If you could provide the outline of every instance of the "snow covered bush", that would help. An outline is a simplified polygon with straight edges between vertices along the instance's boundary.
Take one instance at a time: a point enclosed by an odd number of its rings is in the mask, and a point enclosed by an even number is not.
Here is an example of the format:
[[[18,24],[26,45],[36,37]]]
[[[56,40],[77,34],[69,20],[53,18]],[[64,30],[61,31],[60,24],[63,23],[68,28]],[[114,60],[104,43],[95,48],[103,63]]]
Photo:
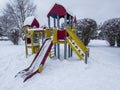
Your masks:
[[[114,19],[110,19],[104,22],[101,28],[102,30],[102,32],[104,32],[106,40],[109,42],[110,46],[115,46],[116,41],[117,42],[117,46],[119,46],[120,48],[120,18],[112,18]]]
[[[0,28],[0,37],[1,37],[3,33],[1,27]]]
[[[11,29],[8,33],[8,37],[12,42],[14,45],[18,45],[19,40],[20,36],[19,34],[19,30],[15,28]]]
[[[78,27],[77,31],[81,32],[81,37],[79,37],[83,42],[85,45],[89,45],[88,44],[90,41],[90,39],[95,37],[97,25],[96,21],[92,19],[86,18],[82,19],[81,19],[77,21],[77,25]]]
[[[120,31],[118,31],[117,40],[117,46],[120,47]]]

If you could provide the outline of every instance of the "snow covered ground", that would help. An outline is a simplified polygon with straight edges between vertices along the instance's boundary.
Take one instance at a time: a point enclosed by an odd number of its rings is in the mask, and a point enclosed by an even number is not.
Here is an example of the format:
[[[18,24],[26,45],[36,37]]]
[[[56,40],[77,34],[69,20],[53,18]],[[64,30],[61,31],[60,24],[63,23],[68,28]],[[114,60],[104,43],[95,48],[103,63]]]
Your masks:
[[[73,55],[73,57],[66,60],[53,60],[49,58],[48,58],[46,62],[43,70],[41,73],[34,76],[30,79],[24,83],[22,78],[14,78],[14,77],[20,70],[24,69],[29,66],[33,59],[35,55],[29,56],[31,57],[26,58],[25,53],[25,49],[24,42],[22,42],[17,46],[8,41],[0,41],[0,90],[120,90],[120,48],[114,47],[109,47],[105,40],[92,40],[89,45],[90,51],[90,56],[88,60],[88,64],[85,64],[84,61],[80,61],[76,55]]]

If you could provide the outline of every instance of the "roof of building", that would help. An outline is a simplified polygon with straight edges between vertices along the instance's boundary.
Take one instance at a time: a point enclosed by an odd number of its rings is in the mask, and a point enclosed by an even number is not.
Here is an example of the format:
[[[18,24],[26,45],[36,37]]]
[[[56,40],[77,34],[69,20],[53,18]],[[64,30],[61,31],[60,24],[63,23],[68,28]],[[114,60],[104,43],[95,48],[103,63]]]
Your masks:
[[[40,26],[38,21],[37,20],[34,16],[29,16],[31,17],[27,17],[24,22],[24,26],[29,26],[34,27],[34,26],[38,28],[40,27],[38,26]]]
[[[57,18],[58,15],[60,19],[61,18],[63,17],[63,19],[65,15],[67,15],[67,19],[69,19],[69,15],[70,16],[73,18],[72,14],[61,5],[59,4],[55,4],[49,12],[47,16],[47,17],[51,17],[50,16],[54,18]]]

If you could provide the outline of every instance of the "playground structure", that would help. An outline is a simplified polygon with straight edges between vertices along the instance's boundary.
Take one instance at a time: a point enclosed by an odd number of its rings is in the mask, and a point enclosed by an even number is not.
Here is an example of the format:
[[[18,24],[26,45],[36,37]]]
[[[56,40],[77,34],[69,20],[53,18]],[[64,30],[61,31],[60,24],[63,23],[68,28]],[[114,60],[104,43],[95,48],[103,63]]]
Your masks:
[[[25,20],[24,25],[24,29],[25,41],[26,55],[27,57],[28,55],[28,51],[30,51],[29,49],[31,49],[31,52],[33,54],[37,53],[39,49],[40,45],[40,41],[39,40],[40,36],[40,32],[37,30],[38,31],[30,30],[31,29],[32,29],[36,27],[37,28],[39,28],[39,23],[35,17],[34,16],[30,16],[32,17],[29,17]]]
[[[28,55],[28,49],[29,47],[32,51],[32,54],[36,53],[36,56],[35,56],[33,61],[29,67],[17,73],[19,74],[15,75],[18,76],[24,77],[24,82],[30,78],[34,75],[41,72],[45,63],[46,60],[48,56],[51,56],[51,50],[53,46],[54,53],[54,57],[58,57],[56,58],[60,59],[60,45],[63,44],[64,44],[64,59],[68,58],[67,57],[67,56],[70,57],[72,56],[72,51],[74,51],[79,58],[81,60],[85,59],[85,63],[87,63],[87,58],[89,54],[89,51],[79,38],[77,37],[75,32],[76,30],[74,18],[71,14],[67,12],[67,11],[62,5],[56,4],[55,4],[48,14],[47,16],[48,18],[48,28],[46,29],[40,29],[38,24],[37,24],[34,25],[33,21],[35,20],[35,17],[32,21],[32,24],[27,24],[25,22],[24,31],[25,35],[26,55]],[[55,28],[51,29],[51,21],[50,17],[52,17],[54,21],[54,27]],[[64,20],[64,25],[61,29],[60,25],[60,19],[63,18]],[[40,40],[40,35],[43,35],[42,39],[43,43],[42,44],[40,48],[40,43],[39,38]],[[38,27],[35,29],[34,30],[33,26],[34,26]],[[31,28],[32,27],[27,28],[28,25],[31,26],[33,27]],[[68,56],[67,54],[67,49],[68,50]],[[45,33],[45,37],[44,39],[44,35]],[[32,45],[29,45],[30,44]]]

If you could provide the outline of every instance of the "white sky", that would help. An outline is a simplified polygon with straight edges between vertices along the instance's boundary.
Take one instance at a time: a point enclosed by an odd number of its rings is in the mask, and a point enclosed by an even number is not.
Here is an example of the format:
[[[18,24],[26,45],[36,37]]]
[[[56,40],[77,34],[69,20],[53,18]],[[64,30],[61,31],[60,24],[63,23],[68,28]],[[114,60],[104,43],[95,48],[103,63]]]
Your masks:
[[[4,0],[0,0],[0,9],[1,9],[5,6],[5,2],[7,1]]]
[[[85,17],[95,19],[98,23],[111,18],[120,17],[120,0],[33,0],[34,3],[37,4],[36,16],[39,20],[40,24],[44,25],[45,23],[47,26],[47,15],[50,10],[55,3],[58,3],[63,5],[67,8],[75,15],[76,15],[77,19],[87,18]],[[4,7],[7,0],[0,0],[0,9]]]

